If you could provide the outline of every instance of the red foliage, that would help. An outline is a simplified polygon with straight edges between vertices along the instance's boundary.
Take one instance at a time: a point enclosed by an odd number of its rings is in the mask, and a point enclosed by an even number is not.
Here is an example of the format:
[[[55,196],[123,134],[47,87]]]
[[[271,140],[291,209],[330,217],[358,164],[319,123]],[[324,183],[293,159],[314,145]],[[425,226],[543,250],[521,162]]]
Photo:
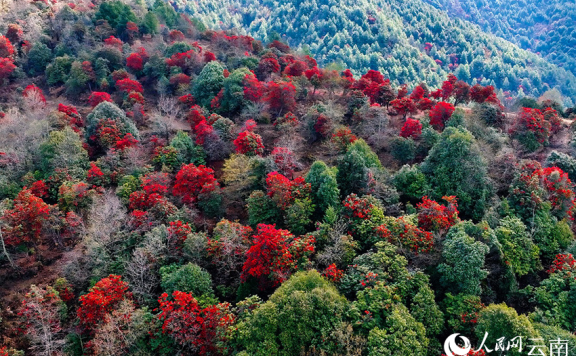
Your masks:
[[[432,232],[422,230],[415,226],[405,221],[403,217],[396,219],[396,224],[390,227],[389,242],[397,244],[410,249],[412,252],[417,253],[427,252],[432,249],[434,240]]]
[[[229,304],[222,304],[211,306],[204,308],[200,307],[197,301],[191,294],[177,291],[172,294],[173,300],[169,300],[168,294],[164,293],[158,300],[161,312],[158,317],[162,324],[162,333],[169,334],[182,346],[187,346],[195,350],[194,354],[203,355],[213,355],[224,354],[221,341],[228,327],[232,325],[234,321],[234,316],[229,310]]]
[[[280,65],[277,59],[269,57],[270,58],[262,58],[259,63],[257,70],[257,72],[261,75],[267,75],[271,73],[278,73],[280,70]]]
[[[48,193],[48,189],[49,189],[44,180],[37,180],[39,181],[35,181],[30,187],[30,190],[33,195],[40,198],[46,197]]]
[[[243,89],[245,98],[253,102],[258,102],[265,95],[266,91],[266,85],[262,82],[257,79],[255,75],[251,74],[247,74],[244,80],[244,87]]]
[[[481,85],[477,84],[470,89],[470,96],[471,100],[477,103],[482,103],[486,102],[495,104],[500,106],[500,102],[496,95],[495,88],[491,86],[482,87]]]
[[[422,198],[422,202],[417,205],[418,211],[418,219],[419,227],[428,231],[434,231],[447,230],[458,222],[458,214],[456,196],[442,197],[448,204],[448,206],[441,205],[426,196]]]
[[[173,194],[176,196],[182,196],[185,203],[193,203],[197,201],[199,194],[209,193],[220,186],[214,177],[214,171],[210,168],[201,165],[197,167],[193,164],[189,164],[183,166],[176,176],[175,184],[173,190]]]
[[[420,85],[416,86],[410,96],[410,98],[414,101],[418,101],[424,97],[426,93],[425,89]]]
[[[126,32],[129,38],[131,39],[138,35],[139,34],[139,30],[137,24],[133,22],[129,21],[126,24]]]
[[[557,111],[553,109],[548,107],[542,112],[544,119],[545,120],[549,122],[551,126],[551,131],[552,133],[556,133],[561,130],[562,121],[560,117],[558,116]]]
[[[104,40],[105,45],[110,46],[116,48],[121,51],[123,46],[123,42],[119,39],[113,36],[110,36],[110,37]]]
[[[561,169],[557,167],[549,167],[542,169],[539,173],[542,183],[548,194],[548,200],[551,202],[553,211],[559,211],[563,213],[567,213],[570,218],[573,219],[573,211],[575,207],[575,193],[573,190],[573,184],[566,173]]]
[[[337,146],[340,151],[346,151],[349,145],[357,140],[357,137],[354,135],[349,127],[339,127],[336,131],[332,136],[331,141],[333,143]]]
[[[326,268],[322,274],[326,279],[334,283],[338,283],[342,278],[344,275],[344,271],[337,268],[336,264],[332,264]]]
[[[109,119],[102,119],[98,124],[97,129],[97,133],[96,137],[99,144],[103,147],[109,148],[114,146],[120,139],[121,132],[117,125],[116,121]]]
[[[205,62],[207,63],[216,60],[216,56],[212,52],[206,51],[203,57]]]
[[[139,141],[134,138],[131,133],[126,133],[123,139],[117,140],[115,145],[115,149],[120,150],[124,150],[124,149],[136,146],[139,142]]]
[[[181,31],[177,30],[173,30],[169,32],[169,37],[172,42],[179,41],[183,41],[185,40],[185,36],[184,35]]]
[[[14,246],[23,243],[38,242],[42,236],[42,229],[44,222],[49,218],[50,207],[40,198],[34,195],[31,190],[24,187],[14,200],[14,207],[5,211],[2,217],[6,224],[5,230],[4,241],[8,246]]]
[[[17,44],[21,42],[23,34],[23,31],[21,27],[17,24],[9,24],[8,27],[6,34],[6,38],[12,43],[13,43]]]
[[[267,102],[272,110],[278,110],[278,112],[287,111],[294,111],[296,104],[295,98],[296,88],[292,82],[278,81],[280,82],[270,82],[268,86],[264,101]]]
[[[254,277],[261,280],[259,285],[263,287],[267,286],[268,278],[274,286],[283,282],[289,275],[294,262],[294,256],[290,253],[289,246],[289,241],[295,237],[287,230],[276,229],[274,225],[258,224],[256,233],[253,237],[252,245],[247,252],[247,258],[244,264],[242,272],[242,280],[245,281],[250,277]]]
[[[0,35],[0,57],[7,58],[13,58],[15,53],[15,51],[9,39],[6,37]]]
[[[103,185],[104,181],[104,174],[101,170],[94,162],[90,162],[90,168],[87,173],[87,182],[94,185],[99,185],[99,186]]]
[[[194,131],[196,135],[196,143],[202,146],[205,142],[206,138],[210,137],[214,132],[213,126],[211,126],[205,119],[200,122],[194,127]]]
[[[290,76],[300,76],[304,74],[304,71],[308,69],[308,67],[306,63],[302,61],[296,60],[285,68],[284,70],[284,74]]]
[[[422,132],[422,125],[420,121],[416,119],[408,118],[401,129],[400,136],[404,137],[406,138],[411,137],[415,139],[419,138]]]
[[[100,103],[105,101],[112,102],[111,95],[105,92],[92,92],[89,98],[88,97],[89,104],[93,107],[97,106]]]
[[[142,182],[141,186],[144,191],[148,194],[156,193],[164,195],[168,192],[168,187],[170,183],[170,178],[168,173],[153,172],[145,175],[141,178]]]
[[[397,97],[395,98],[400,99],[402,99],[406,97],[408,93],[408,89],[406,84],[403,84],[398,90]]]
[[[179,103],[183,104],[187,106],[191,106],[195,104],[195,99],[192,94],[187,94],[178,98]]]
[[[37,96],[39,100],[43,102],[44,103],[46,103],[46,100],[42,90],[35,85],[31,84],[26,87],[22,93],[23,97],[30,97]]]
[[[290,52],[290,47],[287,45],[277,40],[275,40],[269,44],[268,47],[269,48],[275,48],[279,50],[281,52],[286,53]]]
[[[329,117],[323,114],[320,114],[317,118],[316,122],[313,127],[315,131],[318,135],[323,138],[327,136],[330,132],[332,127],[332,125],[331,121]]]
[[[390,104],[398,114],[403,116],[404,118],[409,113],[415,113],[417,110],[416,106],[412,100],[412,99],[408,98],[404,97],[406,98],[396,99],[391,101]]]
[[[110,275],[106,278],[103,278],[92,287],[89,292],[79,298],[80,306],[77,311],[77,315],[81,323],[86,329],[91,330],[103,319],[104,315],[111,312],[120,302],[126,298],[131,298],[131,294],[128,290],[128,283],[121,280],[121,276],[115,275]]]
[[[170,222],[170,226],[168,228],[168,239],[171,243],[175,245],[177,249],[180,249],[183,245],[189,234],[193,233],[192,227],[188,223],[184,223],[179,220]]]
[[[170,84],[173,85],[178,85],[183,84],[185,85],[190,83],[191,77],[183,73],[178,73],[170,78]],[[191,106],[194,102],[193,100],[194,98],[192,96],[192,101],[190,104]],[[187,94],[191,96],[193,95],[189,94]]]
[[[284,115],[284,116],[277,118],[273,125],[275,126],[286,127],[295,127],[299,125],[299,120],[293,113],[289,112]]]
[[[522,111],[518,114],[517,119],[510,131],[510,133],[514,135],[523,132],[528,131],[532,132],[539,143],[543,144],[548,141],[550,136],[551,126],[550,122],[546,121],[542,112],[538,109],[526,108],[522,108]]]
[[[264,152],[264,145],[263,147],[261,136],[253,132],[249,131],[242,131],[238,136],[233,142],[235,146],[237,153],[249,155],[257,155],[262,156]]]
[[[143,105],[145,101],[143,94],[138,92],[133,91],[129,93],[128,98],[128,103],[129,101],[132,105],[136,103],[141,104]]]
[[[558,271],[567,270],[572,271],[576,271],[576,261],[572,254],[557,254],[550,268],[546,271],[550,274],[554,273]]]
[[[371,211],[374,209],[374,204],[369,203],[368,199],[360,198],[355,194],[349,194],[343,202],[344,207],[346,208],[343,213],[344,216],[351,219],[360,219],[365,220],[370,218]]]
[[[9,77],[16,68],[16,66],[10,58],[0,58],[0,85],[2,80]]]
[[[141,84],[138,81],[129,79],[130,78],[127,78],[116,81],[116,86],[119,90],[124,92],[129,93],[134,91],[139,93],[143,93],[143,88]]]
[[[455,110],[454,106],[452,104],[444,102],[438,102],[432,109],[429,113],[430,120],[430,124],[437,130],[443,130],[446,122],[448,121]]]
[[[126,62],[127,67],[135,71],[141,71],[143,68],[143,60],[139,53],[132,53],[127,57]]]

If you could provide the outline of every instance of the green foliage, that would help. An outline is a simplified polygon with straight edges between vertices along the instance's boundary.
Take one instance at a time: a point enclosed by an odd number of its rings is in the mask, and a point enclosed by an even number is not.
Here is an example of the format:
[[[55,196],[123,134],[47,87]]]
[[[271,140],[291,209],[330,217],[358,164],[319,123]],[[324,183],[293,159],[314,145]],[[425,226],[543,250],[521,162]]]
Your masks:
[[[482,340],[487,332],[486,345],[495,345],[498,338],[503,337],[509,340],[521,335],[529,339],[535,339],[539,337],[539,333],[535,329],[528,318],[524,315],[518,315],[515,309],[507,306],[505,303],[500,304],[493,304],[487,307],[480,312],[478,317],[478,321],[475,329],[475,333],[478,339]],[[523,355],[518,349],[514,348],[507,352],[508,355],[515,356]]]
[[[500,221],[500,225],[495,230],[497,238],[502,247],[503,257],[505,263],[511,266],[515,274],[519,276],[525,275],[531,272],[536,272],[541,269],[539,255],[540,251],[528,234],[526,227],[519,218],[513,217],[505,217]]]
[[[280,286],[267,302],[259,306],[255,310],[238,322],[234,341],[249,354],[254,356],[281,355],[289,356],[308,351],[313,347],[317,350],[332,353],[338,345],[333,342],[334,332],[351,312],[348,301],[340,295],[334,286],[323,278],[314,270],[306,272],[298,272]]]
[[[55,58],[52,63],[47,66],[45,71],[47,83],[52,86],[65,83],[67,79],[71,69],[74,59],[66,55],[64,56]]]
[[[224,113],[233,114],[238,112],[244,105],[245,100],[244,97],[244,78],[251,73],[247,68],[240,68],[231,72],[229,76],[223,80],[223,96],[221,101],[219,110]]]
[[[195,145],[192,139],[186,132],[182,131],[178,131],[175,135],[170,142],[170,146],[176,149],[177,155],[177,165],[173,168],[178,168],[182,165],[192,163],[198,166],[206,163],[205,160],[205,153],[202,147]]]
[[[429,184],[433,189],[433,196],[436,200],[440,200],[442,196],[448,196],[453,195],[457,197],[460,214],[461,218],[471,218],[478,220],[483,216],[488,200],[492,194],[491,184],[487,174],[487,167],[474,138],[466,129],[449,127],[444,130],[439,140],[433,147],[421,166],[421,170],[425,175]]]
[[[153,11],[167,26],[171,28],[176,25],[178,19],[178,15],[175,11],[173,7],[164,1],[162,0],[156,0],[153,6]]]
[[[196,264],[188,263],[180,266],[176,264],[167,265],[160,268],[161,286],[163,291],[171,296],[174,291],[179,291],[193,294],[196,299],[206,304],[213,304],[214,299],[212,285],[211,275]]]
[[[422,197],[426,195],[429,189],[424,175],[421,171],[419,165],[408,166],[410,165],[405,165],[394,175],[393,182],[395,187],[401,196],[413,202],[420,201]]]
[[[206,64],[194,82],[192,92],[197,102],[202,106],[209,108],[212,100],[219,92],[223,88],[224,78],[223,70],[225,70],[220,63],[216,61],[212,61]]]
[[[440,281],[445,288],[454,293],[460,293],[472,295],[480,295],[482,290],[480,285],[483,279],[488,275],[488,271],[484,269],[485,257],[489,250],[488,246],[481,242],[475,240],[463,231],[453,231],[451,230],[446,238],[442,252],[443,262],[438,266],[438,270],[441,275]]]
[[[410,162],[414,160],[416,152],[416,145],[413,139],[409,138],[400,137],[396,137],[391,142],[390,151],[393,157],[402,164]]]
[[[572,182],[576,182],[576,159],[569,155],[565,153],[556,151],[552,151],[546,159],[546,166],[551,167],[555,166],[561,169],[568,174],[569,177]]]
[[[87,85],[90,80],[90,78],[83,68],[81,62],[75,60],[72,64],[68,78],[65,83],[67,95],[76,97],[85,91],[88,87]]]
[[[365,188],[368,180],[368,169],[372,168],[377,169],[383,168],[377,156],[363,139],[359,139],[349,145],[346,153],[338,165],[337,179],[342,196],[347,196],[351,193],[361,193],[362,189]]]
[[[451,293],[447,293],[442,303],[442,305],[446,319],[447,329],[453,332],[458,332],[467,335],[471,335],[474,327],[478,312],[483,308],[480,297],[476,295],[468,295],[462,294],[452,295]]]
[[[70,127],[66,127],[61,131],[52,131],[46,140],[40,146],[40,166],[46,178],[59,169],[67,169],[74,177],[78,178],[83,177],[84,171],[88,165],[88,155],[86,151],[83,147],[79,136]]]
[[[335,207],[340,206],[340,192],[338,188],[338,184],[336,178],[336,168],[330,168],[322,161],[315,161],[312,165],[305,179],[311,186],[313,202],[316,207],[318,213],[321,217],[330,206]]]
[[[310,220],[315,208],[310,198],[307,197],[302,199],[296,199],[292,205],[286,210],[284,218],[288,230],[297,235],[300,235],[305,233],[314,221]]]
[[[45,44],[41,42],[36,42],[32,47],[28,53],[28,66],[29,70],[32,74],[36,75],[40,74],[44,72],[47,66],[52,60],[52,52],[49,47]]]
[[[130,7],[122,2],[117,0],[105,2],[100,5],[95,15],[95,19],[99,19],[106,20],[111,27],[119,31],[119,33],[124,30],[127,22],[137,22],[136,15],[132,11]]]
[[[131,119],[127,117],[124,111],[111,102],[104,101],[97,105],[86,118],[86,128],[85,135],[87,139],[96,134],[98,126],[101,120],[110,119],[116,122],[122,135],[128,133],[132,134],[135,138],[139,138],[139,134],[138,130]]]
[[[401,304],[394,304],[391,308],[390,316],[387,318],[383,329],[377,328],[371,329],[368,339],[368,345],[367,347],[369,356],[384,356],[407,355],[413,354],[418,355],[424,355],[429,342],[425,335],[425,329],[422,323],[416,321],[410,314],[406,307]]]
[[[535,310],[530,316],[533,320],[541,322],[551,326],[557,326],[569,330],[573,330],[576,326],[576,281],[573,276],[573,269],[564,267],[564,268],[551,273],[548,278],[542,281],[539,287],[529,287],[525,290],[531,297],[531,301],[537,304]]]
[[[247,200],[247,207],[249,218],[249,223],[251,226],[255,226],[261,223],[270,224],[277,222],[280,217],[280,213],[274,201],[270,197],[260,190],[256,190],[252,192]]]
[[[140,31],[144,34],[150,34],[152,35],[158,33],[159,23],[157,16],[152,12],[147,12],[140,26]]]

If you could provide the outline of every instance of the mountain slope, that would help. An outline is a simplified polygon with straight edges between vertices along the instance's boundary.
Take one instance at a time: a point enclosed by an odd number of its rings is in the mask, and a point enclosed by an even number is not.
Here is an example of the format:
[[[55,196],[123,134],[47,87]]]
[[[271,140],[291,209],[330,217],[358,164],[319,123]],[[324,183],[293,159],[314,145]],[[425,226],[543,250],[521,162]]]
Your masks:
[[[573,1],[558,0],[546,1],[541,0],[531,1],[520,0],[502,1],[472,0],[423,0],[435,7],[445,11],[449,14],[477,24],[485,31],[499,36],[535,53],[540,53],[550,62],[574,72],[576,71],[576,30],[573,24],[576,20],[576,8]]]
[[[521,88],[520,95],[529,94],[537,97],[555,86],[565,95],[574,98],[576,94],[576,77],[565,70],[549,63],[535,54],[523,50],[507,41],[482,32],[478,27],[460,19],[450,19],[447,14],[419,0],[401,1],[397,0],[359,1],[315,0],[281,2],[270,0],[222,0],[218,6],[212,1],[193,1],[177,0],[172,2],[175,7],[199,18],[210,27],[226,29],[233,28],[245,28],[248,33],[258,39],[264,39],[277,33],[292,46],[308,48],[321,64],[325,65],[331,62],[340,62],[359,74],[371,69],[378,69],[397,83],[412,83],[425,80],[432,85],[439,85],[447,73],[454,72],[461,78],[470,82],[476,79],[484,84],[493,84],[501,89],[515,93]]]

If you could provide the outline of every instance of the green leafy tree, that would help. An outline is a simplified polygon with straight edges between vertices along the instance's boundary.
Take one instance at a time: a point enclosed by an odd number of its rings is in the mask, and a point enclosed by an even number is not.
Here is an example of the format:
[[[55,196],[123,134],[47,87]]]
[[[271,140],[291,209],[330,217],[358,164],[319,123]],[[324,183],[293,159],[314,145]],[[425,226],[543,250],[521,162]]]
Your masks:
[[[319,216],[322,216],[330,206],[335,207],[340,206],[340,194],[336,177],[336,168],[330,168],[322,161],[315,161],[312,165],[305,179],[311,186],[313,202],[316,207]]]
[[[67,79],[74,60],[67,55],[55,58],[52,63],[47,66],[45,71],[47,83],[52,86],[65,83]]]
[[[240,68],[233,71],[223,82],[223,95],[221,100],[219,110],[224,113],[231,114],[237,113],[243,106],[245,101],[244,96],[244,86],[243,84],[245,77],[252,73],[246,68]]]
[[[192,163],[198,166],[206,163],[205,160],[205,153],[202,147],[195,145],[192,139],[186,132],[182,131],[178,131],[175,135],[170,142],[170,146],[176,149],[177,153],[177,167],[173,168],[178,168],[184,164],[188,164]]]
[[[381,169],[382,167],[378,157],[364,140],[359,139],[349,145],[346,153],[338,165],[337,179],[342,196],[347,196],[351,193],[360,193],[366,187],[369,176],[369,169]]]
[[[505,303],[500,304],[493,304],[480,311],[475,331],[476,337],[482,341],[486,333],[488,334],[486,340],[486,345],[490,347],[496,344],[498,338],[504,337],[507,341],[521,335],[529,339],[535,339],[539,338],[539,334],[530,321],[525,315],[518,315],[515,309],[507,306]],[[507,351],[507,355],[518,356],[524,354],[516,348],[512,348],[511,350]]]
[[[455,195],[458,199],[458,205],[461,217],[466,218],[481,219],[485,211],[487,202],[492,194],[490,180],[487,175],[487,167],[474,138],[470,132],[461,128],[448,127],[444,131],[439,140],[433,147],[423,163],[421,168],[433,190],[433,197],[438,200],[445,196]]]
[[[131,119],[127,117],[124,111],[111,102],[105,101],[97,105],[86,118],[86,129],[85,134],[87,139],[89,139],[97,133],[98,124],[103,120],[109,119],[116,122],[122,136],[127,133],[132,134],[135,138],[139,138],[139,133],[135,125]]]
[[[84,171],[88,165],[88,155],[86,151],[83,147],[79,136],[70,127],[66,127],[61,131],[52,131],[46,141],[40,145],[41,168],[47,178],[58,169],[68,169],[77,178],[84,176]]]
[[[223,69],[224,69],[220,63],[216,61],[212,61],[206,64],[194,82],[192,93],[197,102],[202,106],[210,108],[212,99],[218,94],[223,87],[224,79]]]
[[[368,338],[368,343],[367,348],[369,356],[419,355],[425,355],[429,341],[426,337],[425,329],[422,323],[416,321],[404,305],[400,304],[392,304],[390,314],[387,318],[382,329],[377,327],[370,331]]]
[[[32,47],[28,53],[28,68],[31,73],[35,75],[42,74],[45,70],[47,66],[52,60],[52,52],[49,47],[45,44],[41,42],[36,42]]]
[[[443,262],[438,266],[438,270],[441,275],[441,282],[445,288],[455,293],[462,293],[472,295],[480,295],[482,290],[480,285],[483,279],[488,275],[488,271],[484,269],[485,260],[485,256],[489,251],[488,246],[481,242],[475,240],[463,231],[455,231],[451,230],[447,235],[442,252]]]
[[[259,306],[255,310],[240,317],[235,335],[235,342],[250,355],[256,356],[281,355],[289,356],[296,355],[314,349],[332,354],[338,346],[334,341],[334,333],[352,312],[346,299],[340,295],[334,286],[326,280],[315,270],[305,272],[299,272],[295,274],[275,291],[267,302]]]
[[[495,233],[498,240],[502,247],[504,263],[511,266],[515,274],[519,276],[525,275],[531,272],[536,272],[541,269],[539,255],[540,251],[528,234],[526,227],[519,218],[513,217],[506,217],[500,221],[500,225],[495,229]]]
[[[161,279],[161,286],[163,291],[171,296],[174,291],[178,291],[193,294],[197,300],[209,304],[216,304],[217,302],[213,296],[212,281],[209,273],[197,265],[190,263],[182,265],[173,264],[161,267],[159,271]]]
[[[111,27],[115,29],[120,33],[125,29],[127,22],[136,22],[138,21],[135,14],[134,14],[129,6],[120,1],[114,0],[116,1],[111,1],[102,3],[99,8],[95,15],[95,19],[99,19],[106,20]]]

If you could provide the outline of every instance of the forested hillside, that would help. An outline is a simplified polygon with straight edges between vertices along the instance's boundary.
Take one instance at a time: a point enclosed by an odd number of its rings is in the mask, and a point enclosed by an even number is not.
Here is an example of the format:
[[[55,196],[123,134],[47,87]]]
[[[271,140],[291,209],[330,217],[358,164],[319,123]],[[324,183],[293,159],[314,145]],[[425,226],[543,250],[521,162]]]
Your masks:
[[[350,69],[321,66],[314,57],[279,40],[263,42],[247,35],[205,27],[211,23],[177,11],[168,2],[65,0],[0,2],[0,238],[0,356],[55,355],[346,356],[443,356],[457,332],[471,341],[467,356],[484,356],[500,342],[511,343],[507,355],[522,356],[514,340],[536,340],[534,346],[547,351],[549,340],[564,340],[568,354],[576,353],[576,258],[576,190],[576,109],[545,97],[502,98],[488,81],[472,85],[452,73],[435,72],[433,81],[392,82],[386,72],[370,69],[355,75]],[[538,64],[518,62],[517,69],[537,74]],[[504,58],[512,64],[516,59],[504,55],[484,58],[484,64]],[[500,41],[480,36],[497,52]],[[325,8],[316,14],[331,19],[332,9]],[[390,51],[390,61],[410,60]],[[432,61],[433,47],[420,61]],[[414,17],[436,16],[414,11]]]
[[[452,15],[477,24],[486,32],[494,34],[542,56],[552,63],[576,73],[576,29],[574,25],[576,21],[576,7],[572,1],[559,0],[545,1],[541,0],[533,1],[520,0],[502,1],[468,0],[455,1],[439,0],[424,0],[432,5],[447,12]]]
[[[431,85],[439,85],[448,73],[452,72],[470,84],[493,85],[507,93],[503,96],[521,97],[527,94],[538,97],[551,88],[556,87],[566,96],[572,99],[576,96],[576,79],[572,73],[549,63],[540,56],[524,50],[498,37],[484,33],[475,25],[457,18],[451,19],[447,14],[420,0],[379,0],[375,1],[305,0],[278,1],[268,0],[253,0],[195,1],[175,0],[177,8],[199,18],[210,27],[226,29],[237,28],[260,40],[275,39],[275,34],[293,46],[307,48],[323,66],[334,62],[341,63],[358,75],[370,69],[381,71],[396,84],[410,84],[425,81]]]

